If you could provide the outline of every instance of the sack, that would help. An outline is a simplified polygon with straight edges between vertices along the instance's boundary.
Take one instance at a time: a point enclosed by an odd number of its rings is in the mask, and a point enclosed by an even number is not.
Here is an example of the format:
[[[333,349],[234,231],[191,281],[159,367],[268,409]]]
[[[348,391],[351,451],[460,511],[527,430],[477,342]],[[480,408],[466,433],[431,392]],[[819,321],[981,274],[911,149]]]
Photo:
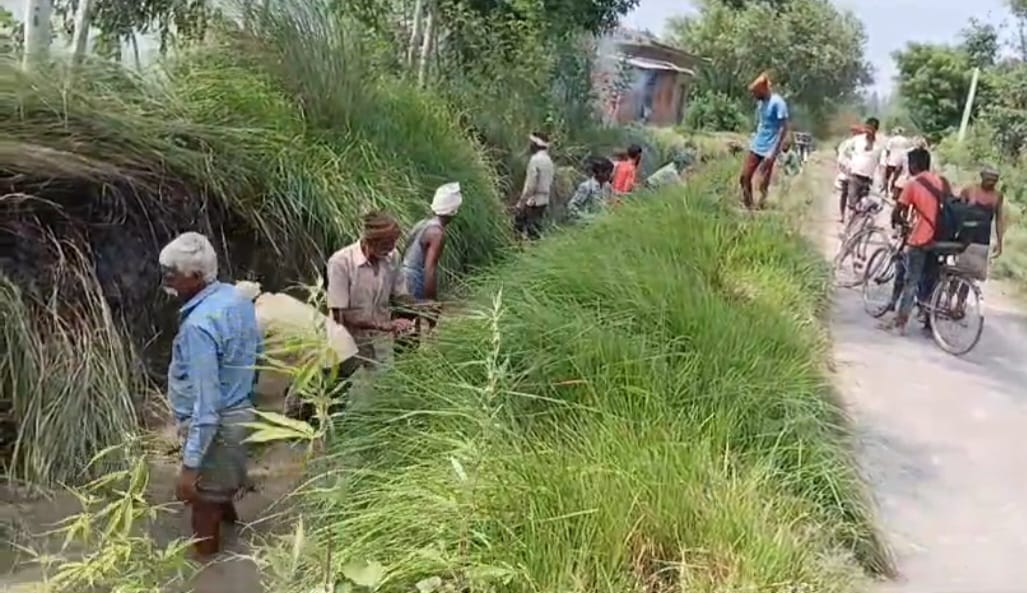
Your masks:
[[[938,211],[935,220],[933,241],[938,242],[969,242],[970,238],[978,232],[979,227],[990,222],[982,219],[980,209],[960,199],[952,194],[949,184],[945,181],[944,187],[939,189],[922,177],[915,179],[934,196],[938,204]]]

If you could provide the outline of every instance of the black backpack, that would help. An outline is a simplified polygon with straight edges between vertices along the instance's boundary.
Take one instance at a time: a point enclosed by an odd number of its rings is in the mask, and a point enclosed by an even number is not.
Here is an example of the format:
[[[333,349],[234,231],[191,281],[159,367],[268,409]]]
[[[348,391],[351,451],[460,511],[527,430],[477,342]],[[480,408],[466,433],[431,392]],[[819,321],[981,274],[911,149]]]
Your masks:
[[[981,210],[953,195],[948,181],[943,178],[943,188],[938,188],[921,176],[915,180],[919,183],[933,195],[937,201],[939,209],[935,221],[933,242],[961,242],[968,243],[973,236],[978,233],[979,226],[990,224],[990,219],[982,214]]]

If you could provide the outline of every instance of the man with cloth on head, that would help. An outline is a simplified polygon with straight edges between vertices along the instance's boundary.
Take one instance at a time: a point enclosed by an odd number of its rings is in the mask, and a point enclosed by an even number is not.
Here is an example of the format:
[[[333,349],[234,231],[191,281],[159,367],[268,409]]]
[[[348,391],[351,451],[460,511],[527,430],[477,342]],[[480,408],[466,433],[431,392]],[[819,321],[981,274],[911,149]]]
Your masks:
[[[461,188],[459,182],[450,182],[437,188],[431,206],[433,217],[427,218],[417,223],[410,232],[403,259],[403,269],[409,294],[417,300],[438,300],[438,265],[445,245],[446,229],[457,213],[462,202]]]
[[[743,205],[748,209],[764,207],[774,167],[788,133],[789,121],[788,107],[784,99],[779,94],[771,92],[771,83],[768,73],[763,72],[749,86],[749,91],[757,102],[756,114],[757,128],[751,139],[749,152],[744,160],[739,180],[742,192]],[[754,204],[753,197],[752,179],[757,170],[760,174],[759,193],[759,201]]]
[[[545,212],[549,203],[551,190],[555,175],[555,168],[548,151],[549,141],[547,135],[537,132],[529,135],[531,156],[528,163],[525,180],[521,196],[517,204],[515,223],[516,230],[531,239],[540,238]]]
[[[407,304],[412,302],[395,249],[402,230],[395,219],[385,213],[375,211],[364,216],[364,226],[361,238],[356,242],[339,250],[329,258],[327,265],[327,302],[331,318],[346,328],[356,341],[359,357],[364,367],[371,368],[389,361],[393,354],[391,337],[411,332],[414,325],[410,319],[393,319],[392,304]]]
[[[222,522],[235,523],[237,516],[233,501],[238,492],[247,486],[246,424],[254,422],[252,396],[256,374],[255,366],[262,347],[261,336],[252,301],[233,286],[217,281],[217,256],[209,240],[199,233],[187,232],[174,239],[159,254],[164,291],[184,302],[179,311],[179,329],[174,339],[168,373],[168,397],[179,427],[179,435],[183,442],[182,464],[176,486],[176,497],[190,506],[195,555],[198,559],[207,560],[220,550],[220,529]]]

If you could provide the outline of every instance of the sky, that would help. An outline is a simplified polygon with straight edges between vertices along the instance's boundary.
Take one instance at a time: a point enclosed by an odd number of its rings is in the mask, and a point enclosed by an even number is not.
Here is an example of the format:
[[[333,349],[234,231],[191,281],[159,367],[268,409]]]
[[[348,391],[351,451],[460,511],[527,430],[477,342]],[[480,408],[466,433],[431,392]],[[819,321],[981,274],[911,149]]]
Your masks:
[[[832,0],[838,7],[850,11],[863,21],[868,37],[867,58],[874,65],[875,81],[872,89],[885,96],[892,90],[895,70],[890,53],[904,47],[909,41],[944,43],[956,42],[960,31],[972,17],[998,25],[1009,17],[1003,0]],[[664,33],[664,25],[668,17],[695,12],[689,0],[642,0],[638,8],[624,18],[623,24],[633,28],[647,29],[657,34]]]

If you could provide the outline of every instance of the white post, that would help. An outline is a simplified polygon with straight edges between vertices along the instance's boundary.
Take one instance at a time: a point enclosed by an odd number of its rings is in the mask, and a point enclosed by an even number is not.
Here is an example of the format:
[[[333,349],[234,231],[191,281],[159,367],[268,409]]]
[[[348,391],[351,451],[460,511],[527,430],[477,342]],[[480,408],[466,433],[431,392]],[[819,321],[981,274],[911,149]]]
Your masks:
[[[970,88],[967,97],[958,134],[958,142],[962,143],[965,137],[970,118],[978,84],[980,72],[980,67],[975,67],[973,71]]]
[[[90,0],[78,0],[78,4],[75,16],[73,43],[73,63],[78,64],[82,61],[87,50],[90,24],[90,12],[91,4]]]
[[[53,8],[52,0],[26,0],[25,20],[24,29],[24,47],[23,66],[27,69],[31,68],[32,64],[46,57],[51,43],[51,20]]]

